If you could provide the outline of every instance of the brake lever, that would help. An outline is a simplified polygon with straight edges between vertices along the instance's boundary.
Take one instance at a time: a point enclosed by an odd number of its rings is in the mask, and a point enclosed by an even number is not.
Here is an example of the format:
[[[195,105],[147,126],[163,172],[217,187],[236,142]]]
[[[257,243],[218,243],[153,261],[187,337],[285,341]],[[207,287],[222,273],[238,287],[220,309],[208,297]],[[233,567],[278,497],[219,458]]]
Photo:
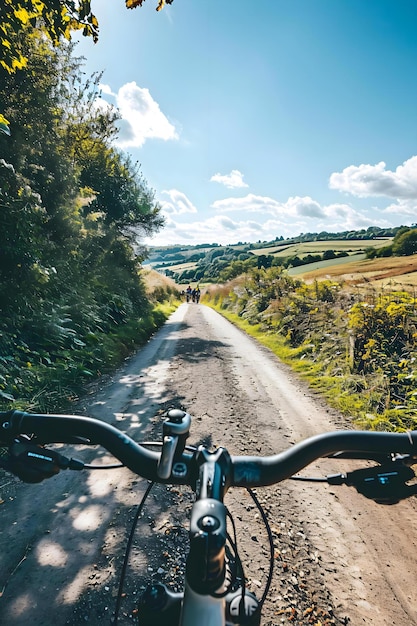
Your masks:
[[[84,468],[84,463],[76,459],[67,457],[55,451],[50,450],[33,442],[25,436],[20,436],[13,441],[8,450],[8,454],[6,458],[3,457],[1,464],[3,468],[12,473],[25,482],[36,483],[58,474],[61,469],[65,469],[80,470]]]
[[[417,485],[406,485],[407,482],[416,476],[412,468],[403,464],[402,458],[388,463],[377,466],[355,470],[350,473],[327,476],[327,482],[334,485],[339,484],[344,484],[355,487],[358,493],[380,504],[394,504],[417,493]]]

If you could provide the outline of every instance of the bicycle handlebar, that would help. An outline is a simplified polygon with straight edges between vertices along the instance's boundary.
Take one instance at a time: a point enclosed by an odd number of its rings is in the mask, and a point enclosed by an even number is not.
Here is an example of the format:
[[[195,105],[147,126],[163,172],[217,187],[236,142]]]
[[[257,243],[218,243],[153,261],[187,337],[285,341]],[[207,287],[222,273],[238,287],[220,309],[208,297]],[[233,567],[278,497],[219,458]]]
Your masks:
[[[6,435],[9,441],[21,434],[34,434],[42,444],[53,443],[85,443],[89,445],[101,445],[130,469],[144,478],[151,480],[156,480],[156,470],[159,459],[160,453],[151,451],[138,444],[120,430],[106,423],[96,419],[82,416],[54,414],[34,414],[18,411],[0,412],[0,441]],[[76,440],[81,438],[85,441]]]
[[[292,476],[319,458],[328,457],[339,452],[364,453],[362,457],[372,459],[375,454],[386,454],[397,453],[413,455],[417,453],[417,431],[409,431],[405,433],[398,433],[359,431],[336,431],[322,434],[308,438],[286,450],[273,456],[263,457],[232,457],[234,472],[233,486],[265,486],[280,482]]]
[[[195,472],[192,467],[193,454],[186,450],[181,453],[180,461],[187,470],[164,479],[158,476],[158,464],[162,453],[149,450],[136,442],[118,429],[97,419],[81,416],[53,414],[33,414],[20,411],[0,412],[0,440],[10,444],[19,435],[26,434],[35,435],[39,443],[63,443],[101,445],[137,475],[154,482],[192,485],[195,478]],[[402,433],[351,431],[337,431],[314,436],[294,445],[289,449],[271,456],[230,456],[230,476],[228,480],[228,486],[257,487],[275,484],[290,477],[317,459],[341,452],[363,453],[364,458],[373,458],[375,453],[388,455],[393,453],[417,455],[417,431]]]

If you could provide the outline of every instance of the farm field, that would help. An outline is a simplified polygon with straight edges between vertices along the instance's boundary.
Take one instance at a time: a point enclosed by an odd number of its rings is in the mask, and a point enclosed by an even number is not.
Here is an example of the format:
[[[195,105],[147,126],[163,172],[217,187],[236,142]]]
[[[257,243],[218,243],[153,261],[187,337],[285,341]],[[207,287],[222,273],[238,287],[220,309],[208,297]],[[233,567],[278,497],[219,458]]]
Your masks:
[[[345,266],[360,262],[366,259],[365,253],[358,251],[348,256],[320,261],[304,265],[293,267],[287,270],[289,275],[303,277],[306,273],[310,273],[314,271],[324,272],[328,268],[328,272],[333,272],[332,267]]]
[[[149,266],[145,266],[142,271],[142,276],[148,293],[152,293],[155,289],[160,288],[169,289],[173,290],[177,287],[174,280],[164,275],[153,269]]]
[[[181,272],[185,270],[195,269],[197,267],[197,263],[195,262],[183,262],[185,263],[180,263],[173,265],[168,266],[167,269],[168,269],[175,272]]]
[[[372,259],[366,258],[368,249],[384,249],[392,243],[394,236],[383,236],[374,238],[341,238],[297,242],[287,241],[266,243],[258,248],[246,246],[245,250],[241,250],[241,245],[205,249],[192,247],[178,252],[180,257],[175,263],[174,253],[168,255],[174,263],[163,266],[161,262],[161,253],[157,252],[153,260],[152,254],[144,267],[155,267],[162,275],[167,270],[174,281],[181,285],[187,282],[205,284],[218,283],[222,271],[227,277],[227,267],[240,262],[240,272],[244,273],[247,267],[256,266],[257,259],[261,256],[275,257],[280,264],[283,260],[288,275],[310,281],[317,279],[332,279],[342,282],[347,286],[371,286],[376,289],[403,290],[414,292],[417,288],[417,255],[407,256],[386,256]],[[291,257],[308,260],[309,255],[325,259],[306,264],[291,261]],[[326,258],[326,252],[334,253],[337,258]],[[251,257],[254,263],[246,263]]]
[[[313,241],[290,244],[284,244],[280,246],[260,248],[251,250],[252,253],[258,255],[271,255],[281,257],[295,256],[296,255],[301,257],[310,254],[317,254],[322,253],[327,250],[333,250],[336,252],[345,252],[354,254],[363,251],[367,248],[372,247],[376,249],[389,245],[393,238],[385,238],[362,240],[358,239],[352,240],[346,239],[322,241]]]
[[[345,252],[350,256],[355,256],[356,260],[363,260],[365,256],[364,252],[366,248],[373,247],[378,249],[389,244],[392,238],[369,239],[363,240],[359,239],[349,240],[339,239],[324,241],[314,241],[291,244],[285,244],[261,248],[257,249],[253,248],[248,251],[255,256],[266,255],[271,255],[277,257],[283,257],[298,256],[301,258],[309,254],[323,254],[325,251],[332,250],[336,253]],[[184,271],[197,269],[198,263],[195,261],[185,261],[167,265],[167,269],[179,274]],[[309,269],[319,269],[337,264],[344,264],[349,261],[348,256],[340,259],[330,260],[323,261],[315,264],[309,265]],[[163,271],[163,268],[159,260],[156,264],[152,259],[147,261],[145,266],[153,267],[159,264],[159,270]],[[295,267],[290,270],[290,274],[295,276],[303,272],[303,268],[299,267]],[[243,246],[230,246],[230,248],[240,250]],[[192,248],[187,252],[190,256],[193,252]]]
[[[327,278],[346,282],[352,285],[371,284],[375,287],[394,289],[414,290],[417,286],[417,254],[412,256],[392,257],[369,260],[356,258],[353,262],[347,257],[333,261],[324,261],[315,265],[315,270],[308,266],[293,269],[301,270],[296,274],[307,281]],[[345,263],[338,262],[345,261]]]

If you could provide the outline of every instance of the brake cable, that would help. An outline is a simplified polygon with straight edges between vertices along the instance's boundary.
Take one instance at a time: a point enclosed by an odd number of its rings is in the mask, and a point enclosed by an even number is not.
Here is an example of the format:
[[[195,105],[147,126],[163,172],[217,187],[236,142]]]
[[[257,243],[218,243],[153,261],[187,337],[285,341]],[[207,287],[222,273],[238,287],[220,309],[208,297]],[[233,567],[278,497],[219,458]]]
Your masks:
[[[311,477],[298,475],[294,475],[288,478],[291,480],[297,481],[314,482],[328,482],[328,479],[325,477]]]
[[[129,559],[134,536],[139,519],[146,501],[151,491],[155,484],[152,480],[149,484],[136,510],[132,523],[127,543],[122,567],[120,575],[118,591],[116,601],[114,619],[113,623],[117,626],[121,604],[123,593],[123,588]]]
[[[90,464],[84,464],[84,465],[83,469],[94,470],[98,470],[115,469],[123,467],[127,467],[122,463],[119,464],[98,465]]]
[[[140,502],[137,507],[132,523],[127,543],[122,567],[120,575],[114,615],[114,624],[117,626],[119,617],[128,563],[134,536],[141,513],[148,497],[155,484],[152,480],[149,484]],[[218,597],[225,596],[232,589],[233,584],[237,582],[239,569],[241,576],[242,606],[244,606],[245,593],[246,589],[245,577],[243,565],[238,551],[236,526],[233,517],[227,508],[227,515],[232,524],[233,532],[233,539],[228,532],[227,539],[229,544],[232,549],[232,557],[235,562],[234,571],[231,571],[231,581],[226,590],[220,594],[212,594]],[[254,491],[247,487],[247,490],[260,514],[268,537],[268,541],[270,549],[269,568],[267,579],[263,593],[258,605],[258,610],[261,611],[269,591],[272,581],[274,565],[274,546],[271,528],[265,512]],[[125,467],[124,463],[103,465],[85,464],[83,468],[92,470],[101,469],[111,469]],[[150,442],[146,441],[141,443],[142,446],[153,447],[151,446],[162,447],[162,442]],[[195,451],[197,447],[187,444],[185,448],[191,451]],[[293,480],[309,480],[308,478],[297,476],[293,476]],[[326,479],[313,479],[311,480],[326,480]]]
[[[229,560],[230,581],[226,588],[221,592],[213,592],[211,595],[216,598],[223,598],[232,590],[234,585],[238,579],[238,568],[240,568],[243,586],[245,579],[242,563],[238,552],[237,543],[237,535],[235,522],[228,508],[226,506],[226,514],[232,526],[233,534],[233,538],[227,531],[226,537],[229,544],[229,550],[231,547],[231,555],[232,561]]]
[[[262,506],[259,501],[255,492],[250,489],[246,489],[252,498],[261,516],[267,533],[270,550],[270,562],[268,575],[267,580],[261,600],[259,602],[259,610],[261,610],[264,603],[268,594],[270,586],[272,582],[273,573],[274,565],[274,544],[272,532],[267,516]]]
[[[123,588],[126,576],[127,568],[129,559],[134,536],[141,513],[152,489],[156,483],[152,480],[148,485],[148,486],[136,510],[132,523],[128,539],[126,546],[124,558],[120,576],[113,623],[117,626],[118,622],[121,605],[123,594]],[[140,445],[149,447],[153,446],[162,447],[162,442],[141,442]],[[187,445],[185,449],[195,450],[195,446]],[[100,469],[108,468],[111,466],[100,466]],[[125,466],[122,463],[121,466]],[[90,468],[91,469],[97,469],[95,468]],[[116,467],[121,467],[117,465]]]

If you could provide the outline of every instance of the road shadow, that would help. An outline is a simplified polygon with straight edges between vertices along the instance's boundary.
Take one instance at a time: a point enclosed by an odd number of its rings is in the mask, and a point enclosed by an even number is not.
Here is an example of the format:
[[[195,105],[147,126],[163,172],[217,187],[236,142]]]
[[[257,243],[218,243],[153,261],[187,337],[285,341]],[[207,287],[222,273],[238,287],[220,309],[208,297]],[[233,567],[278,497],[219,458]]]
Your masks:
[[[89,473],[64,471],[54,478],[37,485],[26,485],[6,474],[0,475],[0,492],[2,497],[0,535],[0,622],[12,626],[44,626],[111,623],[128,532],[138,504],[148,484],[124,468],[113,470],[99,470]],[[156,335],[157,343],[150,342],[111,377],[97,382],[88,395],[74,407],[73,412],[98,418],[121,429],[138,442],[146,440],[161,440],[161,426],[167,409],[173,407],[186,409],[184,399],[167,384],[158,384],[158,377],[171,367],[179,367],[176,354],[191,364],[221,357],[221,349],[228,347],[224,342],[202,340],[199,336],[183,337],[190,329],[185,321],[167,323]],[[145,582],[140,572],[153,579],[171,581],[175,588],[182,578],[188,533],[185,514],[193,497],[187,488],[175,489],[159,486],[150,494],[138,532],[139,542],[134,542],[121,619],[131,624],[140,590]],[[115,462],[104,449],[82,446],[70,451],[64,446],[62,452],[88,462],[104,464]],[[212,445],[209,436],[192,443]],[[166,544],[166,535],[174,539],[173,547]],[[150,563],[160,562],[162,566],[156,568]]]
[[[230,344],[221,341],[213,340],[206,340],[196,336],[182,338],[178,343],[178,354],[181,358],[181,360],[191,363],[195,363],[214,358],[222,359],[220,351],[222,349],[229,348]]]

